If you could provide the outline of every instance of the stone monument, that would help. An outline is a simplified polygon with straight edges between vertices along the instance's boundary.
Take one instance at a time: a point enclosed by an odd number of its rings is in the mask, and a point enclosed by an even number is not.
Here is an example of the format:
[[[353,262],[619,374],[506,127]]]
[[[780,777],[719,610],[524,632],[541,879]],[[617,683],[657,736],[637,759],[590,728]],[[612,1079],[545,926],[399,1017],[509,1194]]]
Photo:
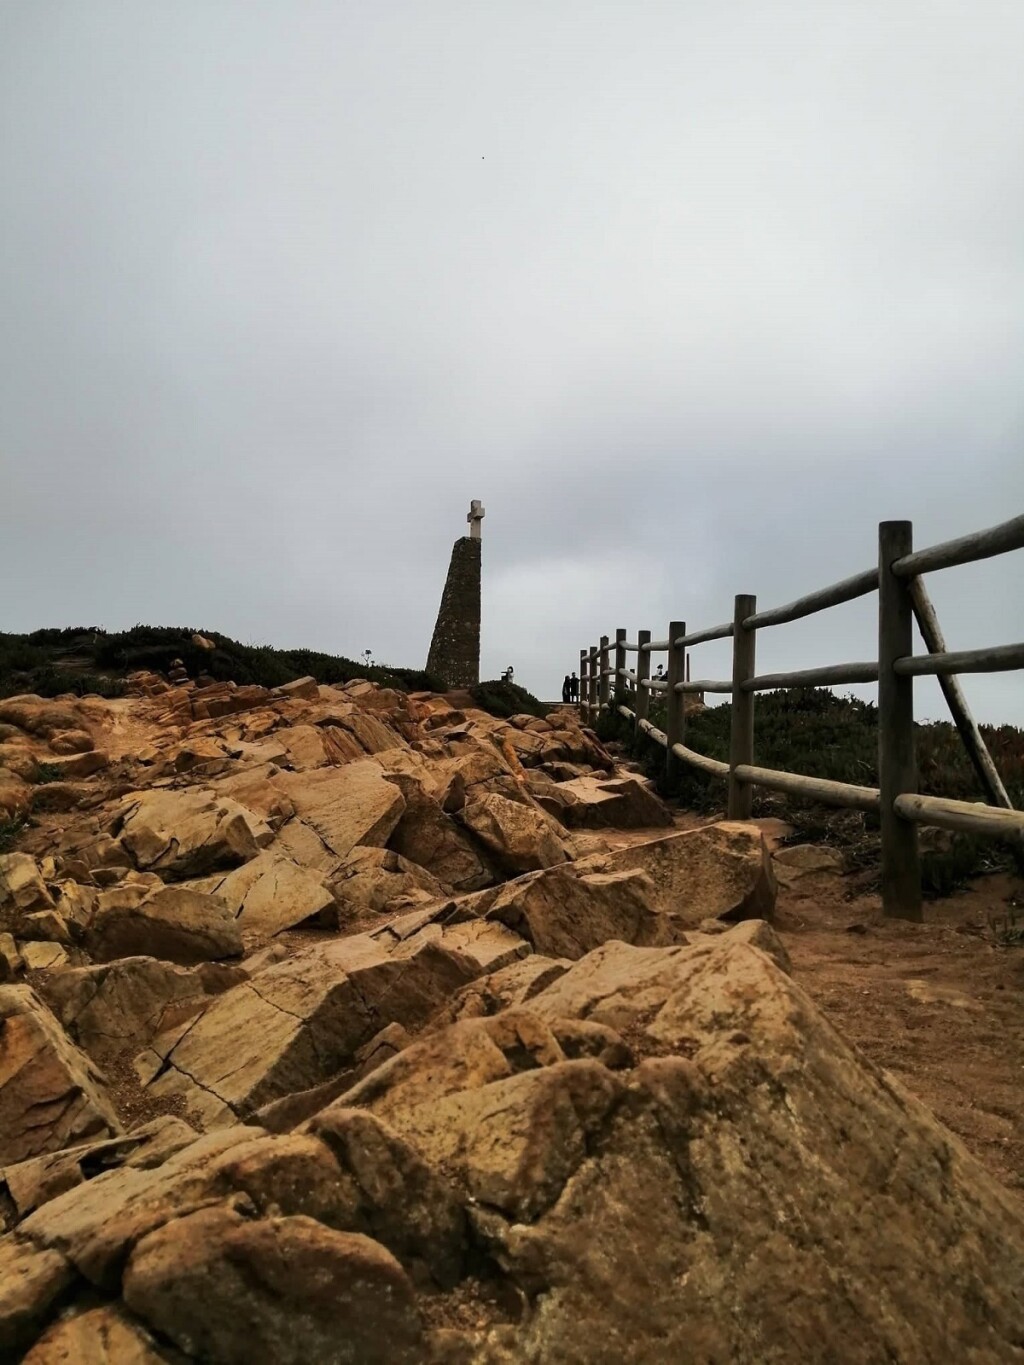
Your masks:
[[[449,688],[464,688],[479,683],[481,600],[481,526],[485,511],[479,500],[473,499],[467,518],[471,534],[458,538],[453,545],[449,568],[426,665],[428,671],[443,679]]]

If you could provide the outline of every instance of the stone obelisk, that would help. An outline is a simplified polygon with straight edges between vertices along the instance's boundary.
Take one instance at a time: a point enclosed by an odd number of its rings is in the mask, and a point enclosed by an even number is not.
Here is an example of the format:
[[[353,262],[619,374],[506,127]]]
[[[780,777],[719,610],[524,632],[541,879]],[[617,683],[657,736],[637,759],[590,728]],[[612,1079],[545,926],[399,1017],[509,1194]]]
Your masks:
[[[426,666],[428,671],[443,679],[449,689],[464,688],[479,683],[481,603],[481,525],[485,512],[479,500],[473,500],[467,518],[471,534],[458,538],[453,546],[447,578],[435,626]]]

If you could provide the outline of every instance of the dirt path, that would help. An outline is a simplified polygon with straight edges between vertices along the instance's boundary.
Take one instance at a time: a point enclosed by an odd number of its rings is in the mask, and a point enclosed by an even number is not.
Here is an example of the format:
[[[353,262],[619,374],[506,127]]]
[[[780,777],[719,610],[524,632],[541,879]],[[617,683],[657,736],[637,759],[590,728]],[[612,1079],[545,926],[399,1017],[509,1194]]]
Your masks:
[[[882,920],[879,898],[871,894],[848,900],[843,878],[816,875],[779,892],[776,925],[792,958],[795,978],[851,1041],[913,1091],[1009,1187],[1024,1194],[1024,949],[996,947],[986,935],[989,916],[1006,914],[1008,897],[1024,900],[1024,887],[1007,877],[984,878],[963,894],[927,904],[925,925]]]

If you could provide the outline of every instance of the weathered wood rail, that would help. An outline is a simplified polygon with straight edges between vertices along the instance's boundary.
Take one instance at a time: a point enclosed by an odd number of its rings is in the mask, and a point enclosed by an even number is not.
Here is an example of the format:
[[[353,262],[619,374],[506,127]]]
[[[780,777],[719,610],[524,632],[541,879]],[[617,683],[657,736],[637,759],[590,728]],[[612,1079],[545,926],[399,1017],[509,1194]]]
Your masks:
[[[887,915],[918,920],[922,917],[917,825],[926,824],[969,833],[1024,840],[1024,812],[1014,810],[957,681],[958,673],[1024,669],[1024,642],[963,651],[948,651],[922,575],[1024,548],[1024,514],[983,531],[915,552],[910,521],[880,523],[877,566],[770,610],[757,611],[755,596],[737,595],[731,622],[689,633],[684,622],[670,621],[666,638],[654,641],[645,629],[631,642],[624,628],[579,653],[581,710],[590,721],[613,706],[641,732],[665,748],[668,770],[684,764],[728,781],[728,817],[750,819],[754,786],[880,814],[883,908]],[[771,689],[874,682],[879,687],[879,787],[867,788],[754,765],[755,693]],[[878,594],[878,660],[759,675],[755,671],[756,631],[792,622],[874,592]],[[924,675],[936,675],[972,763],[991,804],[957,801],[918,794],[912,680]],[[731,726],[728,764],[700,754],[685,745],[685,695],[699,693],[731,695]],[[688,679],[687,649],[727,637],[734,641],[731,679]],[[657,729],[649,720],[651,695],[665,697],[666,730]],[[651,677],[651,657],[659,653],[668,654],[664,678]],[[927,652],[912,653],[915,620]],[[635,669],[625,667],[629,654],[637,655]]]

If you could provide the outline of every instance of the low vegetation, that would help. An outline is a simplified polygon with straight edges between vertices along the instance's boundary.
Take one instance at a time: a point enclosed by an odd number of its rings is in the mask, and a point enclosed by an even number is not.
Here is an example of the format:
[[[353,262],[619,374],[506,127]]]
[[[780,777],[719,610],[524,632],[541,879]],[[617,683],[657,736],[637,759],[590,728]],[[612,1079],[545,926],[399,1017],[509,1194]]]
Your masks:
[[[206,650],[193,643],[194,629],[137,625],[128,631],[109,633],[96,626],[38,630],[24,635],[0,634],[0,697],[26,693],[49,697],[71,692],[109,697],[123,694],[125,675],[141,668],[165,673],[174,659],[180,658],[192,678],[204,673],[215,680],[275,687],[309,674],[324,684],[338,684],[362,677],[405,691],[443,690],[442,682],[424,671],[375,665],[310,650],[281,650],[268,646],[246,645],[211,630],[198,632],[215,644],[215,650]]]
[[[789,689],[757,696],[755,754],[758,765],[859,785],[877,786],[877,709],[874,704],[819,689]],[[794,825],[801,841],[825,842],[843,849],[851,866],[874,867],[878,857],[877,818],[864,813],[824,806],[806,799],[754,789],[754,815],[782,817]],[[937,897],[963,885],[970,877],[1009,865],[1014,851],[995,841],[930,829],[922,831],[922,873],[926,893]],[[671,781],[666,774],[664,749],[645,735],[633,740],[631,724],[616,713],[601,719],[600,737],[624,743],[652,777],[661,793],[689,808],[709,813],[722,811],[726,794],[723,781],[684,766]],[[917,726],[917,749],[922,793],[970,801],[985,799],[955,727],[946,721]],[[1011,725],[980,727],[1014,806],[1024,808],[1024,731]],[[686,746],[712,758],[728,761],[730,704],[692,711],[687,717]],[[654,705],[649,716],[654,726],[665,728],[664,705]]]
[[[551,709],[519,685],[502,680],[489,680],[477,684],[469,689],[475,703],[483,710],[497,717],[505,718],[518,714],[529,714],[542,717]]]

